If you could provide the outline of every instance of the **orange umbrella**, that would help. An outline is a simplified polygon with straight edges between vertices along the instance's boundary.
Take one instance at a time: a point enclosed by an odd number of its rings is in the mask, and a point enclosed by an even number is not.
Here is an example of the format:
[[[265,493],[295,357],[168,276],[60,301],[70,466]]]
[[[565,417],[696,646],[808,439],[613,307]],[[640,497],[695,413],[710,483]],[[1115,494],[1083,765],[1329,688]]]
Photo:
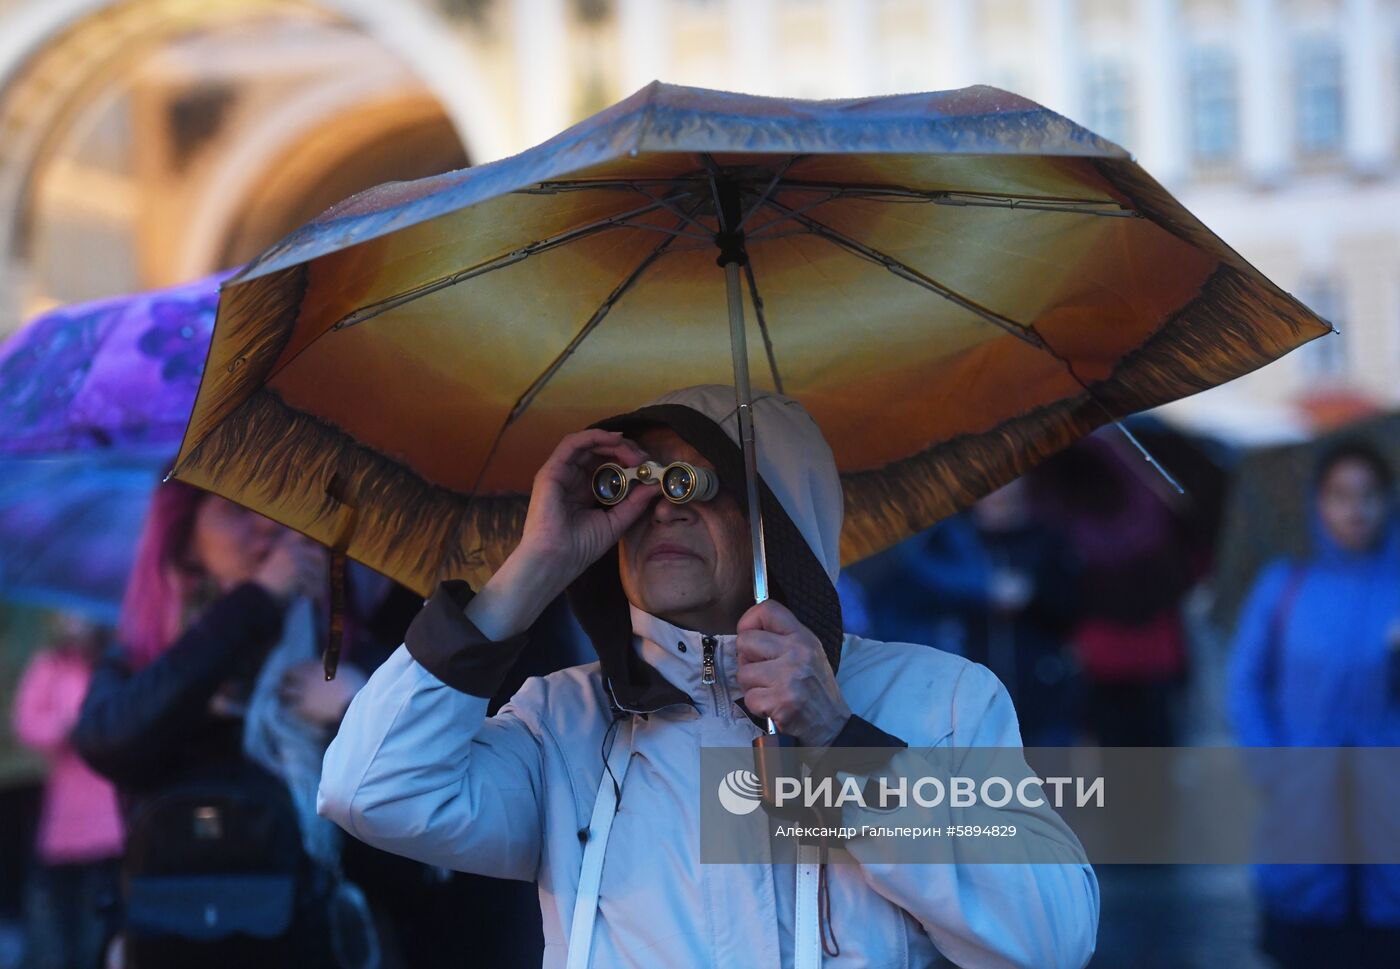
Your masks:
[[[257,509],[425,593],[446,576],[481,584],[517,542],[533,473],[562,435],[681,386],[734,380],[736,361],[752,361],[753,383],[797,397],[823,427],[842,473],[847,505],[842,557],[848,563],[892,544],[974,500],[1104,422],[1228,381],[1329,330],[1327,325],[1245,263],[1114,145],[1026,99],[991,88],[848,101],[802,102],[656,84],[517,157],[424,180],[383,185],[336,206],[271,249],[224,287],[208,365],[173,475]]]

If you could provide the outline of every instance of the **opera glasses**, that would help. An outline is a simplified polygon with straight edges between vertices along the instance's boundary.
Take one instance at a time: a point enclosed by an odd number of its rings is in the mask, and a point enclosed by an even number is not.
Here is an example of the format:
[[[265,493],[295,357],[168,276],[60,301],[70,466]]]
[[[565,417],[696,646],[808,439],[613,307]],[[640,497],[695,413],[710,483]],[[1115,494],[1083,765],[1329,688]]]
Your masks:
[[[605,463],[595,471],[592,481],[592,491],[597,501],[608,507],[624,500],[633,484],[660,485],[665,498],[675,504],[710,500],[717,495],[719,488],[718,478],[713,471],[683,462],[674,462],[665,466],[652,460],[636,467],[624,467],[615,463]]]

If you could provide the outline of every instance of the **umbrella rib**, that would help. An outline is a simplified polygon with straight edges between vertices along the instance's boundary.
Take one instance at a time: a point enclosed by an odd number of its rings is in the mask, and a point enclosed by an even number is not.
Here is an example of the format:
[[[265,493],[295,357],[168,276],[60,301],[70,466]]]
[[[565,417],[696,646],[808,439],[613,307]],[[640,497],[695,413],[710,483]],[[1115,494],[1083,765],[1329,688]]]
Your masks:
[[[770,241],[798,236],[811,236],[812,234],[809,230],[800,228],[791,230],[771,233],[755,234],[749,234],[746,238],[750,241],[758,240],[765,241]],[[781,221],[774,219],[774,223]]]
[[[744,264],[743,269],[746,276],[756,319],[762,336],[775,388],[778,393],[785,393],[777,365],[773,347],[766,321],[763,301],[758,291],[752,265],[752,258]]]
[[[1113,424],[1137,450],[1151,467],[1180,495],[1186,495],[1185,489],[1170,472],[1125,425],[1122,420],[1114,417],[1105,405],[1094,395],[1093,391],[1076,377],[1076,379],[1098,406],[1108,414]]]
[[[785,181],[780,187],[786,190],[830,192],[833,197],[846,197],[873,200],[902,200],[960,207],[984,207],[1033,210],[1118,218],[1142,218],[1138,211],[1109,199],[1089,199],[1055,196],[1037,196],[946,190],[918,190],[899,186],[821,183],[794,181]]]
[[[691,181],[698,185],[703,183],[703,179],[678,176],[665,178],[611,179],[569,181],[563,180],[543,181],[529,187],[515,190],[512,194],[558,194],[566,192],[602,189],[632,191],[643,185],[656,185],[666,187],[672,187],[684,182]]]
[[[811,232],[861,257],[883,266],[895,275],[928,289],[983,318],[1020,339],[1046,352],[1063,366],[1072,380],[1081,387],[1091,402],[1119,429],[1147,460],[1178,493],[1185,494],[1182,486],[1138,440],[1078,373],[1072,361],[1055,349],[1032,325],[1024,327],[977,304],[882,252],[858,242],[833,229],[770,199],[768,205],[786,213],[808,228]]]
[[[702,235],[688,234],[693,238],[699,238],[713,242],[713,233],[707,226],[693,218],[691,213],[684,212],[680,208],[669,203],[666,199],[655,196],[636,185],[635,190],[644,196],[660,203],[671,213],[681,220],[683,225],[687,224],[701,230]]]
[[[679,238],[696,239],[710,246],[714,244],[711,236],[686,231],[679,229],[644,223],[638,223],[629,221],[621,224],[627,227],[662,233]]]
[[[741,218],[735,231],[742,231],[749,220],[763,205],[771,195],[779,182],[793,164],[803,156],[794,154],[785,161],[774,174],[771,180],[760,195],[756,203]]]
[[[807,216],[801,214],[774,200],[769,200],[766,204],[793,217],[816,235],[859,257],[880,265],[896,276],[924,288],[965,309],[1026,343],[1041,349],[1049,349],[1042,337],[1031,328],[1024,326],[973,301],[889,255],[855,240],[836,230]]]
[[[522,394],[502,423],[482,464],[472,488],[472,495],[478,491],[481,479],[490,465],[507,430],[518,419],[585,340],[600,324],[625,293],[631,289],[641,275],[675,243],[676,236],[669,236],[659,243],[613,290],[598,307],[588,321],[549,365]],[[691,211],[700,207],[698,202]]]
[[[513,265],[532,256],[610,229],[632,226],[631,219],[666,207],[659,199],[651,204],[574,228],[562,233],[529,243],[508,253],[356,309],[331,326],[330,330],[340,330],[363,322],[418,299],[493,271]],[[679,197],[689,197],[690,193],[681,193]]]
[[[718,225],[720,219],[721,205],[718,181],[723,175],[722,169],[710,154],[702,152],[698,156],[708,175],[708,181],[715,208],[715,214]]]
[[[750,240],[756,240],[780,237],[780,234],[770,234],[765,231],[777,225],[794,220],[796,216],[827,203],[839,197],[839,193],[832,193],[820,199],[805,204],[795,209],[789,210],[790,214],[766,222],[746,237]],[[810,234],[805,231],[798,234]]]
[[[522,414],[589,335],[599,326],[619,300],[635,283],[645,270],[664,254],[674,241],[674,237],[669,237],[660,242],[609,294],[570,342],[522,395],[506,419],[503,431]]]

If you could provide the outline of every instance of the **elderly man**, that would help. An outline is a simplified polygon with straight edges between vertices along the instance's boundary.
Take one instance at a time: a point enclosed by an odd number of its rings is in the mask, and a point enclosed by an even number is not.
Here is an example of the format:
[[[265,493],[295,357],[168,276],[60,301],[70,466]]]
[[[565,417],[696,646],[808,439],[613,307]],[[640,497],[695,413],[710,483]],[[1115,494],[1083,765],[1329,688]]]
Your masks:
[[[1004,689],[985,668],[928,647],[876,642],[843,634],[835,588],[843,498],[834,459],[817,426],[794,400],[768,393],[754,402],[772,600],[756,606],[733,389],[711,385],[673,392],[650,406],[564,438],[536,476],[520,545],[477,594],[457,579],[442,584],[417,617],[402,647],[357,695],[325,760],[319,810],[369,844],[448,868],[539,882],[548,967],[928,966],[942,954],[962,967],[1082,967],[1093,953],[1098,917],[1098,885],[1069,829],[1047,825],[1068,864],[863,864],[860,844],[846,844],[854,862],[824,867],[823,906],[814,906],[803,864],[701,864],[699,749],[749,745],[769,717],[806,747],[1020,747],[1015,713]],[[522,633],[548,602],[565,590],[601,661],[529,680],[494,717],[485,717],[487,701],[525,642]],[[713,500],[674,504],[652,487],[633,487],[621,502],[605,508],[593,496],[589,481],[601,462],[633,465],[683,461],[714,472],[721,487]]]

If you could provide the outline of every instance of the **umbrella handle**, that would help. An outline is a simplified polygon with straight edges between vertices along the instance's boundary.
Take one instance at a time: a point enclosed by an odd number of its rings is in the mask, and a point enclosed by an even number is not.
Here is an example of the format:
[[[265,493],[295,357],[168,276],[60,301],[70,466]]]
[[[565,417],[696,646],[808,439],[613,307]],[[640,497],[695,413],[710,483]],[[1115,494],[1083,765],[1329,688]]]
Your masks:
[[[755,772],[759,780],[762,803],[769,809],[778,809],[778,779],[783,778],[800,778],[800,772],[797,751],[799,744],[796,738],[785,734],[770,732],[753,740]]]
[[[328,638],[322,658],[324,676],[327,681],[334,680],[338,669],[344,636],[345,597],[347,557],[346,551],[358,525],[359,511],[351,493],[351,487],[344,476],[335,472],[325,492],[340,505],[330,544],[329,591],[330,610]]]

